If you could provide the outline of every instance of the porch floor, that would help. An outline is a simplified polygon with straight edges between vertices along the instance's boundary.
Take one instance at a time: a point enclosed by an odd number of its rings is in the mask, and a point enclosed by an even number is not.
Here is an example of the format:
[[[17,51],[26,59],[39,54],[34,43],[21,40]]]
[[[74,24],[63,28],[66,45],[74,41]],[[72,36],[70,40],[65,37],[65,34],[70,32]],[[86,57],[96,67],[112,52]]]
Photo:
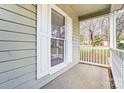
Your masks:
[[[57,77],[57,78],[53,80],[43,87],[41,88],[44,89],[108,89],[112,88],[110,86],[110,82],[108,70],[107,68],[103,68],[101,67],[95,66],[84,64],[79,63],[79,64],[76,65],[61,75]]]

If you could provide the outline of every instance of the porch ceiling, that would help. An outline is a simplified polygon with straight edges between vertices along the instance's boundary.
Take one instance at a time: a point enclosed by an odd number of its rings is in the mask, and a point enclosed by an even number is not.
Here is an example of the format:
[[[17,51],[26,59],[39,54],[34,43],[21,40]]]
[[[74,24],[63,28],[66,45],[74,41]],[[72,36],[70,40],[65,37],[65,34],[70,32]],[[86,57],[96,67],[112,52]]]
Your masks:
[[[80,20],[88,19],[89,18],[98,16],[106,14],[110,12],[110,9],[111,5],[109,4],[70,4],[69,6],[74,9],[79,17],[79,21]]]

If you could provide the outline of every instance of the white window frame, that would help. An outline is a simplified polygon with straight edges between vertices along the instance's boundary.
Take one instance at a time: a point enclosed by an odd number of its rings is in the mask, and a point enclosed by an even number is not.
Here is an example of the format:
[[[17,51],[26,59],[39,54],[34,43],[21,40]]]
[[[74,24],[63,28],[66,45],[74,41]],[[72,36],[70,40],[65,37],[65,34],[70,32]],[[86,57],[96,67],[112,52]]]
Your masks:
[[[72,62],[72,20],[65,12],[55,5],[41,4],[39,5],[38,3],[37,8],[37,79],[39,79],[49,74],[52,74],[58,71],[59,71],[65,67]],[[65,42],[66,46],[65,45],[65,49],[64,56],[65,54],[64,61],[64,62],[58,65],[51,67],[51,8],[52,8],[61,14],[65,16],[65,38],[67,42]],[[45,41],[45,42],[43,41],[44,39]],[[68,23],[69,22],[71,23]]]
[[[66,38],[66,30],[67,32],[66,27],[66,20],[67,14],[65,12],[55,5],[49,5],[49,27],[48,25],[50,39],[49,44],[50,42],[49,47],[49,54],[50,52],[49,57],[49,70],[50,74],[52,74],[58,71],[67,66],[65,59],[66,55],[65,57],[66,52],[65,48],[66,44],[65,46]],[[64,62],[63,62],[52,67],[51,66],[51,37],[52,39],[51,32],[51,10],[53,9],[59,13],[63,16],[65,17],[65,33],[64,46]],[[55,39],[59,39],[60,38],[55,38]],[[61,40],[62,39],[60,39],[60,40]]]

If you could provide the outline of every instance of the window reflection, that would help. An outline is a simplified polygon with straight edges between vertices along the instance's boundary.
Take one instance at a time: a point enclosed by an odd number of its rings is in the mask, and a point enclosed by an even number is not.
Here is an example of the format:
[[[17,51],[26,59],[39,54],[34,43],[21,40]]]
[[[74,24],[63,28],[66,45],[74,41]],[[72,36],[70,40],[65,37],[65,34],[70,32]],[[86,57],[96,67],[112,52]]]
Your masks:
[[[52,37],[57,38],[66,38],[64,37],[65,35],[65,17],[60,14],[54,10],[52,8],[52,28],[51,26],[52,32]]]
[[[64,60],[64,41],[62,40],[51,39],[51,66],[52,66],[62,63]]]
[[[64,41],[65,37],[65,17],[61,15],[61,14],[56,11],[52,9],[51,16],[51,66],[54,66],[59,64],[63,62],[64,62],[64,45],[65,39]]]

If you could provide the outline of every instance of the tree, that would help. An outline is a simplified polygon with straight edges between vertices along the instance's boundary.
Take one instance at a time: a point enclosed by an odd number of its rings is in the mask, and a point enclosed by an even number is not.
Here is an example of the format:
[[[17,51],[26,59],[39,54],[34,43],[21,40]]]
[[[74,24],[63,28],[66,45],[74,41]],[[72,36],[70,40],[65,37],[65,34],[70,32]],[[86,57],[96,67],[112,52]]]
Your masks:
[[[108,40],[108,38],[109,34],[108,36],[109,30],[109,17],[107,16],[102,16],[104,17],[100,17],[93,19],[92,19],[85,21],[81,22],[81,34],[83,37],[83,41],[88,40],[85,38],[90,37],[88,38],[90,42],[91,40],[91,44],[94,46],[103,45],[101,44],[102,40]],[[84,35],[87,34],[89,35]]]
[[[116,21],[116,25],[117,35],[116,39],[117,38],[118,41],[120,36],[123,32],[124,26],[124,18],[122,14],[121,13],[119,17],[117,17]]]
[[[120,10],[120,12],[119,10],[116,16],[116,29],[117,33],[116,31],[116,36],[117,42],[116,40],[117,44],[117,48],[122,49],[124,49],[124,43],[121,42],[124,41],[124,10]]]

